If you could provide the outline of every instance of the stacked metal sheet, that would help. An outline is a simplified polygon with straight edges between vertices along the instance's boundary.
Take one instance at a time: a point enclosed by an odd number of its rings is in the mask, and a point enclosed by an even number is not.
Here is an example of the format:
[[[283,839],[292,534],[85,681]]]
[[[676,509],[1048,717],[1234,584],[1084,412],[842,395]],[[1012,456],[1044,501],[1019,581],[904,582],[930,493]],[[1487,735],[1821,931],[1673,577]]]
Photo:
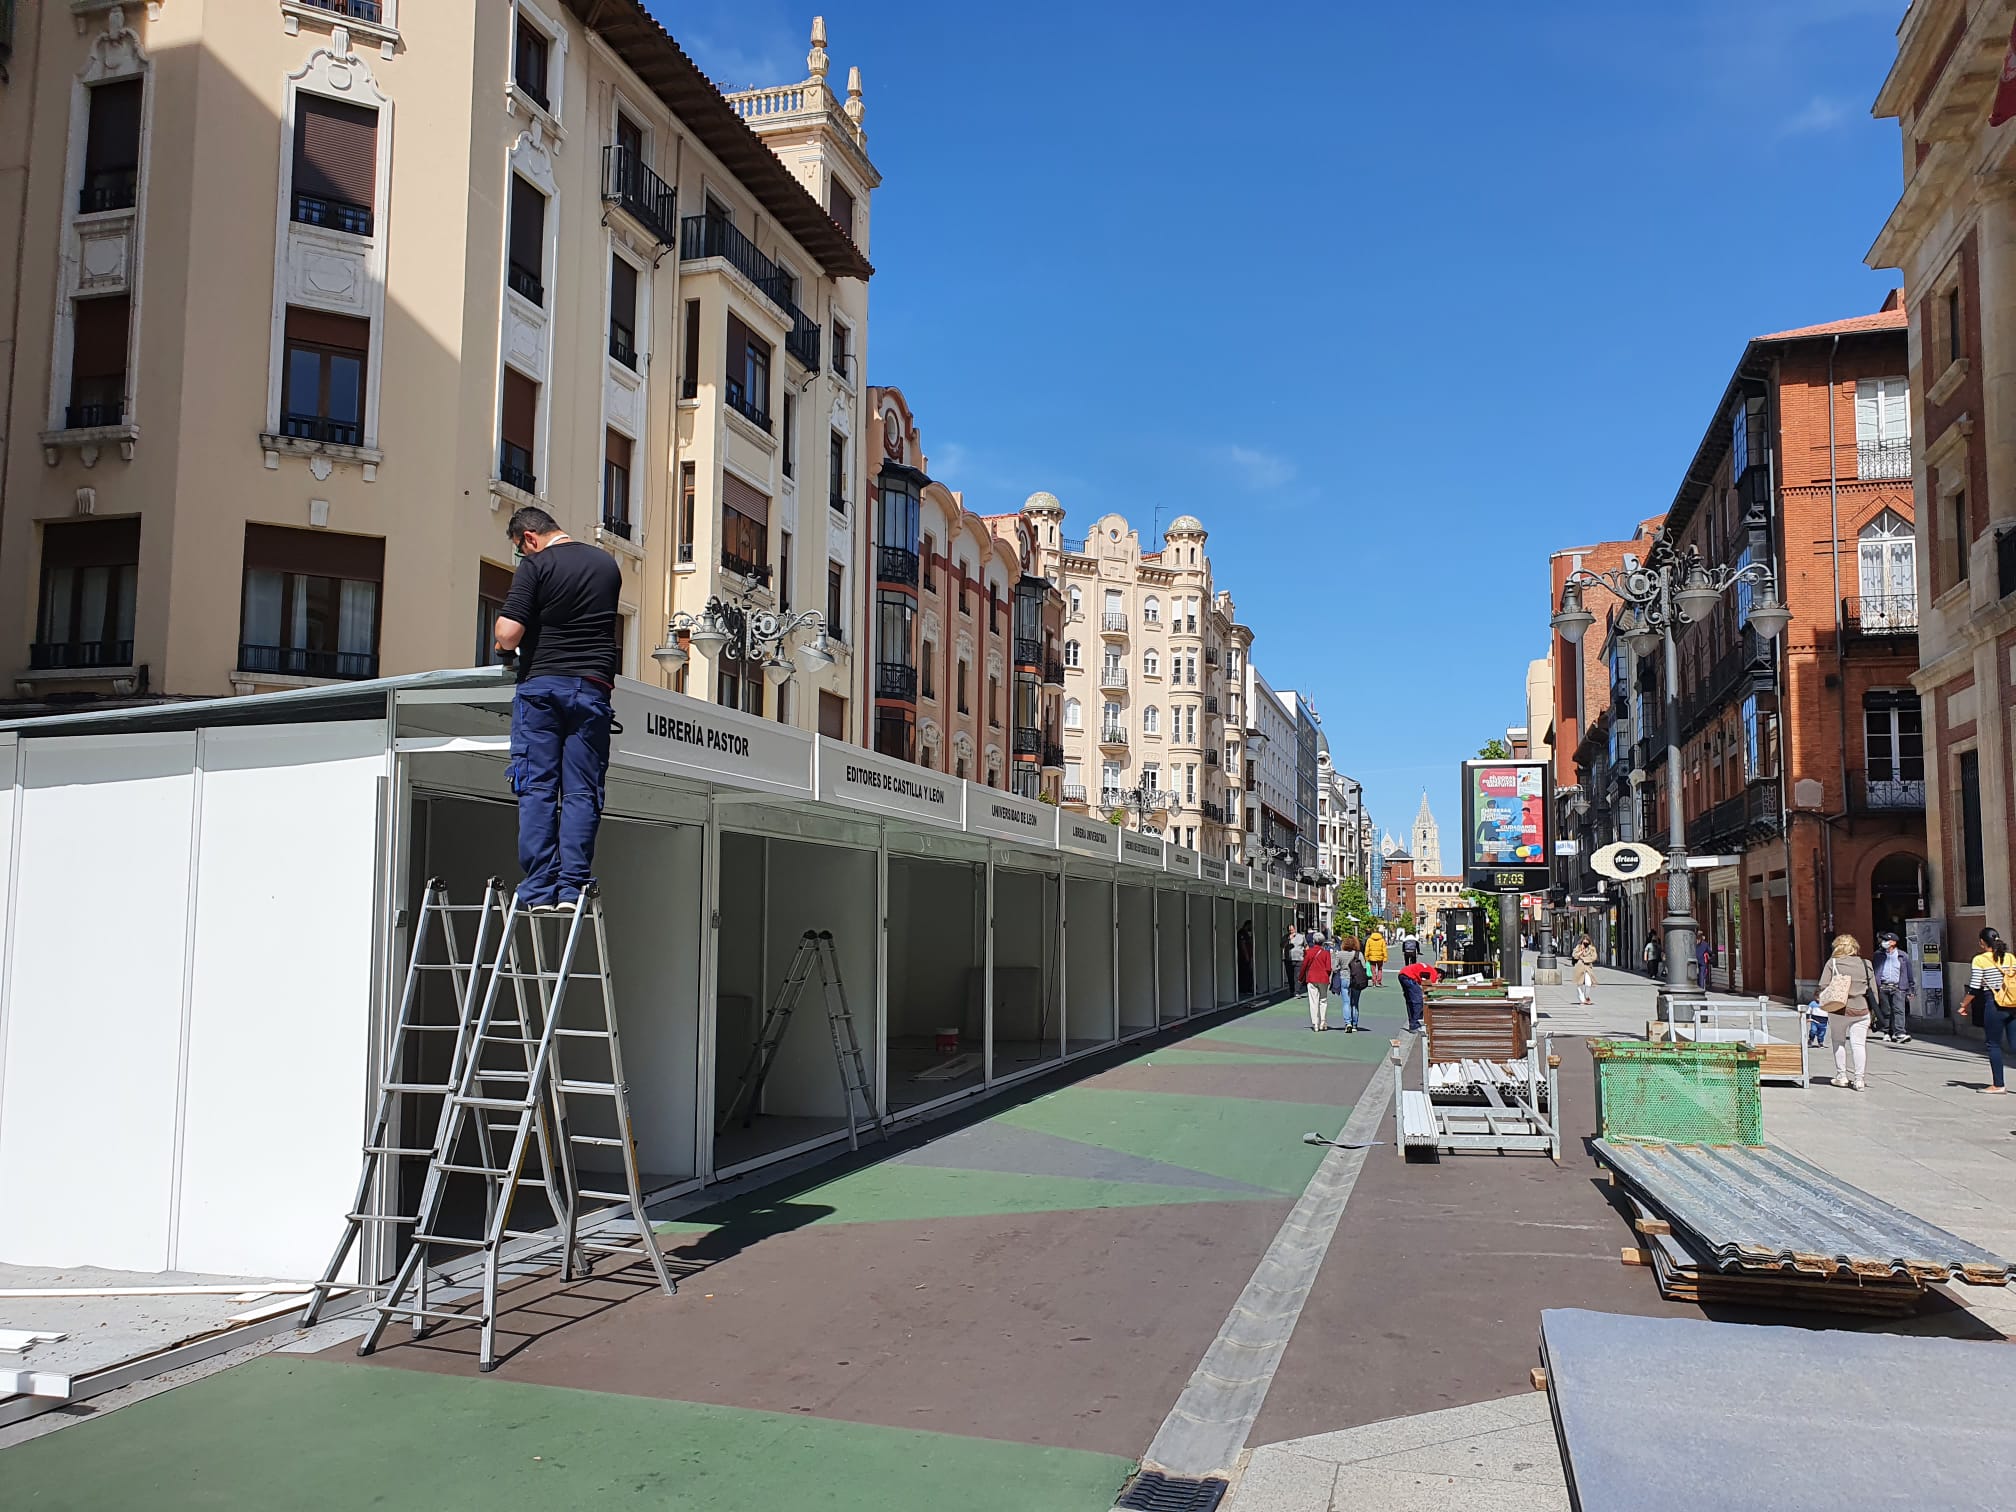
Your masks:
[[[1682,1238],[1698,1259],[1725,1274],[1785,1272],[1808,1278],[1866,1282],[1907,1279],[1923,1285],[1952,1280],[1982,1285],[2006,1285],[2016,1273],[2012,1263],[1841,1181],[1820,1168],[1773,1146],[1704,1146],[1597,1141],[1596,1156]]]
[[[2000,1405],[2016,1399],[2016,1352],[2003,1343],[1549,1310],[1541,1314],[1541,1355],[1572,1505],[1580,1512],[1838,1512],[1853,1508],[1939,1509],[1943,1512],[2003,1512],[2013,1503],[2006,1457],[1985,1448],[1981,1429]]]

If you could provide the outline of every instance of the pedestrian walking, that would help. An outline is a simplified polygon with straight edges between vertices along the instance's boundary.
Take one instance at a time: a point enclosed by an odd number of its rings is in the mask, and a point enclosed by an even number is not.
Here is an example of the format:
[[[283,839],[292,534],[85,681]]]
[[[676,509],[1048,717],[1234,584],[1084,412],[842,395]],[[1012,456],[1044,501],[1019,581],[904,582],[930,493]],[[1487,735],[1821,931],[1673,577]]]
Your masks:
[[[607,551],[571,538],[545,510],[527,506],[511,515],[506,533],[522,556],[492,630],[497,648],[517,654],[518,682],[512,708],[507,779],[518,800],[519,904],[535,913],[567,910],[593,885],[592,861],[603,804],[613,715],[611,697],[618,665],[615,633],[622,572]]]
[[[1375,926],[1365,943],[1364,954],[1370,972],[1372,985],[1383,985],[1383,975],[1388,956],[1388,945],[1382,930]]]
[[[1706,938],[1697,936],[1695,949],[1697,984],[1704,993],[1709,989],[1709,975],[1712,956],[1711,946]]]
[[[1831,956],[1819,976],[1818,1004],[1828,1013],[1829,1042],[1833,1049],[1836,1071],[1833,1086],[1865,1090],[1866,1042],[1876,999],[1873,966],[1859,955],[1859,944],[1852,935],[1842,934],[1834,939]]]
[[[1357,1032],[1362,1027],[1359,1010],[1360,997],[1371,980],[1365,955],[1357,937],[1347,934],[1339,942],[1334,961],[1335,978],[1344,1003],[1343,1026],[1345,1032]]]
[[[1976,1005],[1977,1018],[1986,1035],[1992,1080],[1987,1092],[2005,1094],[2005,1054],[2012,1032],[2016,1032],[2016,956],[2012,956],[1998,932],[1991,927],[1982,929],[1979,938],[1982,949],[1971,962],[1968,990],[1960,1006],[1964,1017],[1970,1002]]]
[[[1406,964],[1411,965],[1418,963],[1419,959],[1420,945],[1419,939],[1412,929],[1408,929],[1402,936],[1401,944],[1403,958]]]
[[[1641,953],[1645,973],[1656,981],[1660,976],[1660,961],[1661,951],[1658,935],[1654,933],[1649,935]]]
[[[1407,1033],[1423,1033],[1425,1015],[1425,986],[1440,982],[1440,973],[1434,966],[1414,960],[1402,968],[1398,973],[1408,1016]]]
[[[1328,1008],[1327,995],[1332,973],[1331,957],[1319,933],[1306,940],[1301,965],[1301,980],[1307,991],[1312,1031],[1321,1031],[1327,1027]]]
[[[1287,946],[1288,978],[1291,983],[1302,984],[1302,968],[1307,946],[1307,937],[1299,926],[1292,929],[1288,937]]]
[[[1573,950],[1571,958],[1574,966],[1578,1005],[1588,1006],[1593,1004],[1593,990],[1595,985],[1594,968],[1597,958],[1597,952],[1590,936],[1584,935],[1578,941]]]
[[[1875,1031],[1886,1036],[1891,1043],[1899,1044],[1911,1041],[1908,1024],[1909,997],[1916,985],[1912,965],[1896,934],[1887,931],[1878,936],[1879,950],[1875,965],[1879,1010]]]

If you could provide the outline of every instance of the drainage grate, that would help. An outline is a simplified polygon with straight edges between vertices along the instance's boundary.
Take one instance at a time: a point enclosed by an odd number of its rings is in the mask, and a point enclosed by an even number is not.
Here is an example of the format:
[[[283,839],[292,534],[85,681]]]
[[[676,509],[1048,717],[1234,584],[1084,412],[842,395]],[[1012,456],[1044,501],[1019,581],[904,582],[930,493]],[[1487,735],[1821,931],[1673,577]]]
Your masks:
[[[1224,1479],[1214,1477],[1201,1479],[1150,1471],[1141,1473],[1120,1497],[1115,1509],[1126,1509],[1130,1512],[1211,1512],[1219,1506],[1228,1487]]]

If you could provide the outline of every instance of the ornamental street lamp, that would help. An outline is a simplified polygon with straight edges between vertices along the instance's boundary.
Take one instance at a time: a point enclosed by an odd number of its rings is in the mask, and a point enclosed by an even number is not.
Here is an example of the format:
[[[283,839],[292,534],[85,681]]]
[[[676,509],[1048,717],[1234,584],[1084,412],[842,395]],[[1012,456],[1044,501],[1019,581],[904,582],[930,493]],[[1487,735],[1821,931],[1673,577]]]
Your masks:
[[[770,686],[782,686],[801,668],[810,676],[834,664],[824,615],[818,612],[781,613],[757,606],[748,599],[736,600],[713,596],[698,615],[683,611],[670,616],[664,643],[652,652],[653,659],[670,672],[687,664],[689,651],[679,643],[683,633],[692,649],[718,660],[741,664],[747,674],[760,669]],[[791,640],[807,632],[816,632],[812,638],[791,649]]]
[[[1146,834],[1157,833],[1155,826],[1150,823],[1151,818],[1160,817],[1177,804],[1177,795],[1173,792],[1159,789],[1144,776],[1133,788],[1120,790],[1116,795],[1120,806],[1136,815],[1138,832]]]
[[[1665,655],[1665,722],[1669,821],[1667,912],[1663,921],[1666,977],[1662,992],[1669,999],[1690,992],[1687,973],[1693,959],[1698,924],[1693,914],[1685,835],[1681,758],[1678,631],[1712,611],[1730,590],[1748,587],[1754,594],[1747,611],[1747,624],[1767,641],[1775,641],[1789,623],[1791,614],[1778,600],[1774,575],[1764,562],[1737,568],[1709,567],[1694,546],[1681,552],[1662,536],[1641,564],[1629,557],[1622,568],[1601,573],[1579,568],[1569,574],[1551,626],[1569,642],[1578,645],[1596,618],[1584,605],[1584,590],[1602,587],[1626,606],[1616,630],[1641,660],[1663,647]]]

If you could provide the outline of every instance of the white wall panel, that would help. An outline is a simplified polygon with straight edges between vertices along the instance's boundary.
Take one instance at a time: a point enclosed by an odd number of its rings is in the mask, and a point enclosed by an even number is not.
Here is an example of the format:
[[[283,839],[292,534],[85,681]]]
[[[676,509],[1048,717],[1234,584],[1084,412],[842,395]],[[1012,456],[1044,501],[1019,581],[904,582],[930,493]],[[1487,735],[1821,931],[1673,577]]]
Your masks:
[[[169,1264],[178,1070],[180,1058],[196,736],[184,734],[33,738],[22,745],[19,862],[14,900],[4,1088],[0,1086],[0,1260],[33,1265],[80,1264],[154,1271]]]
[[[385,770],[383,723],[369,722],[215,729],[204,734],[181,1197],[174,1263],[181,1269],[306,1278],[321,1272],[355,1185],[370,1088],[368,1043],[378,783]]]

